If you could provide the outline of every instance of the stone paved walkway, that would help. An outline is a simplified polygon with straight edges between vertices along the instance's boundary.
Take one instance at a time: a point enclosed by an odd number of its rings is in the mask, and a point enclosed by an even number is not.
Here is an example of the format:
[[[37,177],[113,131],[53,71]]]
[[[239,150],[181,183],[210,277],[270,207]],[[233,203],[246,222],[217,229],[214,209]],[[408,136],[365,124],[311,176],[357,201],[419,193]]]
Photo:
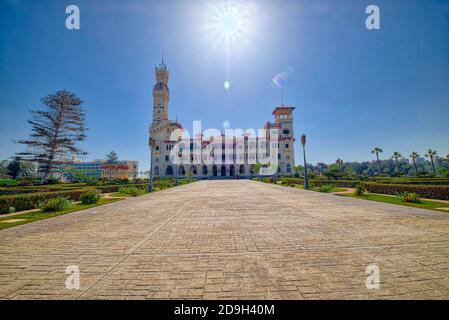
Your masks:
[[[112,204],[0,231],[0,298],[15,299],[55,298],[106,299],[207,298],[304,299],[339,298],[428,298],[432,299],[449,298],[449,214],[348,198],[249,181],[237,180],[233,181],[203,181]],[[365,285],[367,265],[374,263],[380,268],[380,290],[368,290]],[[69,264],[80,267],[80,290],[69,290],[65,288],[66,268]]]

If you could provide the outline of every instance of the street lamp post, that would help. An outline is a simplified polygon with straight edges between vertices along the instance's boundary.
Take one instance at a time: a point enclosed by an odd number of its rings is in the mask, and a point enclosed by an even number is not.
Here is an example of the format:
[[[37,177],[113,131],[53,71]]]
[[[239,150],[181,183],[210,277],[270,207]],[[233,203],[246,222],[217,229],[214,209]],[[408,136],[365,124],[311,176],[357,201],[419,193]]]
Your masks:
[[[176,185],[177,187],[179,183],[178,179],[179,181],[178,175],[179,177],[179,166],[177,163],[176,168]],[[180,163],[182,155],[182,150],[180,150],[177,155],[178,155],[179,160],[179,164]]]
[[[148,185],[148,192],[150,192],[151,193],[153,189],[153,148],[154,150],[155,143],[154,139],[150,138],[149,144],[150,146],[150,158],[151,156],[150,163],[150,171]]]
[[[304,133],[301,137],[301,143],[303,148],[304,166],[304,189],[307,190],[309,189],[308,177],[307,170],[307,166],[305,149],[306,141],[306,136]]]

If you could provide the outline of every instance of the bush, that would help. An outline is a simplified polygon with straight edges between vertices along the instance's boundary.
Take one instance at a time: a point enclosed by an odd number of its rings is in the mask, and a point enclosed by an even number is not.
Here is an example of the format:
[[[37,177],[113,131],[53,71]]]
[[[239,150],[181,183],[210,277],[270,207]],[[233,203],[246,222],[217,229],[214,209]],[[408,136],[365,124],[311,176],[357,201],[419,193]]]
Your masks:
[[[402,202],[415,203],[419,203],[421,202],[419,197],[418,194],[417,194],[413,192],[404,192],[402,193],[398,193],[397,196]]]
[[[449,186],[419,185],[411,185],[389,184],[385,184],[368,182],[362,184],[366,191],[373,193],[385,194],[396,195],[399,193],[408,192],[414,192],[419,196],[423,198],[449,200]]]
[[[82,204],[93,204],[98,203],[98,202],[101,198],[101,194],[98,190],[94,189],[91,189],[87,191],[80,195],[80,200]]]
[[[74,201],[78,201],[80,197],[87,190],[79,189],[74,190],[63,191],[53,192],[45,192],[26,194],[16,195],[12,195],[0,196],[0,213],[8,213],[10,207],[14,207],[16,211],[20,211],[34,209],[38,206],[39,203],[49,199],[60,197],[66,197]]]
[[[53,212],[65,210],[71,208],[74,204],[74,202],[68,198],[64,197],[59,197],[57,198],[53,198],[43,201],[42,200],[39,204],[39,208],[40,208],[45,212]]]
[[[357,196],[363,196],[365,193],[365,189],[360,185],[358,185],[356,189],[355,194]]]
[[[318,187],[318,191],[321,192],[327,193],[331,192],[334,188],[334,186],[332,185],[322,185]]]
[[[19,185],[24,186],[29,186],[33,185],[34,179],[34,178],[26,176],[22,177],[18,179]]]

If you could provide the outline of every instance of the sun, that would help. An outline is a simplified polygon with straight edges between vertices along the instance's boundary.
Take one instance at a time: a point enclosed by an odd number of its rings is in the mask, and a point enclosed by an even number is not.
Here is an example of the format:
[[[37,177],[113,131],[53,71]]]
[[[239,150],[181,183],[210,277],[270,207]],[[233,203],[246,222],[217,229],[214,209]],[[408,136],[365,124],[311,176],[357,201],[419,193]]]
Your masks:
[[[252,18],[251,8],[247,5],[244,5],[240,3],[232,3],[228,1],[226,2],[222,2],[216,3],[209,8],[211,19],[210,29],[216,38],[223,40],[227,43],[229,42],[247,37]]]
[[[234,35],[238,32],[239,24],[239,20],[235,13],[235,12],[232,11],[230,12],[225,13],[220,17],[219,22],[219,27],[220,31],[223,35],[230,36]]]

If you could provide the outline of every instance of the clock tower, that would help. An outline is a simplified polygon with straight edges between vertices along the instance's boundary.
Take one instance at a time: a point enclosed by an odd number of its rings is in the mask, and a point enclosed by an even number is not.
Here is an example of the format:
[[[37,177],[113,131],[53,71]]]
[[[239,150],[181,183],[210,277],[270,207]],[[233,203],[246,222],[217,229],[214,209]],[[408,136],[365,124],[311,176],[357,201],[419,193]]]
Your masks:
[[[153,123],[158,124],[168,120],[168,111],[169,91],[168,84],[169,76],[169,72],[166,65],[163,60],[160,64],[155,67],[156,83],[153,89]]]

